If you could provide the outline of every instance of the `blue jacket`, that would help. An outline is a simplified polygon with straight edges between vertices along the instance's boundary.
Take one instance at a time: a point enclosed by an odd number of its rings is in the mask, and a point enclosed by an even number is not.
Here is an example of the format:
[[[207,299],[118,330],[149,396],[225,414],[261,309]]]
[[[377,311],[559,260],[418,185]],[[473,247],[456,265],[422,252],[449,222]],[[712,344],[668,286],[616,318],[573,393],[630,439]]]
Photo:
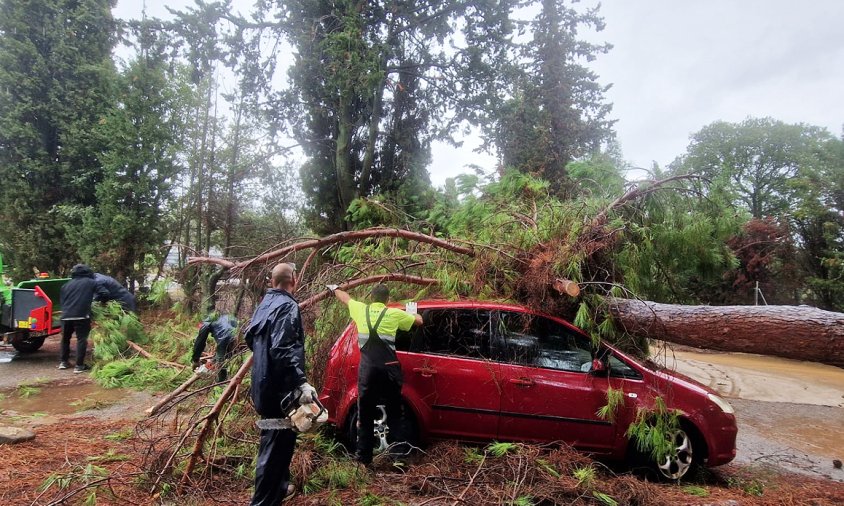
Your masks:
[[[259,415],[265,418],[279,418],[284,416],[281,410],[281,401],[290,393],[306,381],[304,346],[305,337],[300,313],[297,301],[287,292],[281,289],[270,289],[257,308],[245,333],[245,341],[253,353],[251,395],[255,408]]]
[[[91,315],[91,307],[93,299],[96,295],[103,293],[94,280],[94,273],[87,265],[81,264],[76,264],[71,271],[71,280],[62,286],[60,290],[61,320],[72,319],[90,319]]]
[[[215,339],[216,344],[233,340],[237,326],[237,322],[229,314],[223,314],[214,320],[208,319],[204,320],[199,330],[197,339],[207,339],[209,334]]]
[[[125,311],[136,311],[135,297],[122,285],[113,278],[109,276],[99,273],[95,273],[94,278],[97,284],[98,288],[95,300],[107,302],[111,300],[118,300]]]

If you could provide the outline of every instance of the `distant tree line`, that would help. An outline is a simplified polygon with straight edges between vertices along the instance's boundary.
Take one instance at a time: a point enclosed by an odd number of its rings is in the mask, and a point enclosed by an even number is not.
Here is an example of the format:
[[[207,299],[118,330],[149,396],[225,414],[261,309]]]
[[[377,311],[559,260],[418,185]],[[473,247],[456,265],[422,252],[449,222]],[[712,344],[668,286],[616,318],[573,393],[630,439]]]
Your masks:
[[[251,256],[296,236],[330,233],[375,225],[405,226],[457,238],[496,236],[493,213],[526,212],[535,225],[553,218],[559,208],[599,208],[634,184],[624,179],[628,167],[615,140],[607,88],[587,64],[611,47],[580,40],[579,31],[604,28],[598,9],[580,10],[566,0],[474,0],[361,2],[349,0],[258,1],[248,16],[236,12],[229,2],[199,2],[167,19],[115,20],[111,14],[115,0],[1,0],[0,5],[0,249],[17,279],[30,276],[34,268],[62,274],[78,261],[85,261],[135,287],[160,271],[169,245],[177,248],[181,267],[189,255]],[[652,167],[654,179],[691,173],[673,192],[657,194],[618,216],[625,238],[601,264],[589,267],[590,279],[621,283],[641,296],[665,302],[751,303],[758,284],[768,303],[810,303],[826,309],[844,310],[844,142],[823,128],[752,117],[738,124],[714,122],[693,135],[688,150],[667,168]],[[428,175],[433,141],[458,142],[466,129],[475,128],[501,165],[490,179],[467,175],[448,180],[444,188],[433,188]],[[209,296],[222,273],[206,266],[183,270],[185,287]],[[508,209],[503,197],[534,202],[535,210]],[[117,47],[128,49],[128,62],[114,57]]]

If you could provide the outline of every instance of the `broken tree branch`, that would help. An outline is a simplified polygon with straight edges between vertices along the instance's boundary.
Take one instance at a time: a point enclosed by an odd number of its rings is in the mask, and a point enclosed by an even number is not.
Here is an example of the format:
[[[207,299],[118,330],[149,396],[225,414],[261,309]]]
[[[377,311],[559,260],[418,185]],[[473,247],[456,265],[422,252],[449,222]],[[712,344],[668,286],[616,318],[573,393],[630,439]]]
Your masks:
[[[471,257],[475,255],[474,249],[457,245],[430,235],[401,229],[376,227],[368,229],[336,233],[322,238],[307,240],[275,250],[241,262],[234,262],[228,259],[208,257],[192,257],[188,259],[188,265],[203,264],[215,264],[234,271],[241,271],[253,265],[272,261],[294,252],[306,249],[314,248],[318,249],[340,242],[351,242],[365,239],[385,237],[403,238],[433,245],[446,250]]]
[[[129,347],[133,349],[143,356],[150,359],[168,366],[183,369],[186,367],[185,365],[172,362],[157,358],[150,353],[145,350],[137,344],[130,340],[126,340]]]

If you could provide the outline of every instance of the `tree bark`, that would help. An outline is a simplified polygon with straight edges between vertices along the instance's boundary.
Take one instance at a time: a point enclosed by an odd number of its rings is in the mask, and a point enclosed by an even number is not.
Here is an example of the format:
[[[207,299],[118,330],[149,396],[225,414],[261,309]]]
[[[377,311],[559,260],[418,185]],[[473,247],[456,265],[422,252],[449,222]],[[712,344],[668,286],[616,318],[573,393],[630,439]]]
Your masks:
[[[667,304],[628,299],[610,299],[611,312],[621,326],[632,335],[690,346],[717,350],[771,355],[800,360],[813,361],[844,367],[844,313],[837,313],[804,306],[690,306]]]

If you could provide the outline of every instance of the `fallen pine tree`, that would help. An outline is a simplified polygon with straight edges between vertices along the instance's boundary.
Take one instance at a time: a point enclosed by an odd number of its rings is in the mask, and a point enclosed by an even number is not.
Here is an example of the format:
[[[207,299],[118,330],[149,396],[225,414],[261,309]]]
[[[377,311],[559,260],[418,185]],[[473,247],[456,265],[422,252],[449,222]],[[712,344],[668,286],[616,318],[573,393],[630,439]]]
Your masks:
[[[844,313],[826,311],[806,306],[693,306],[659,303],[648,301],[615,298],[610,300],[608,306],[617,323],[632,335],[700,348],[778,356],[793,359],[820,362],[844,368]]]

